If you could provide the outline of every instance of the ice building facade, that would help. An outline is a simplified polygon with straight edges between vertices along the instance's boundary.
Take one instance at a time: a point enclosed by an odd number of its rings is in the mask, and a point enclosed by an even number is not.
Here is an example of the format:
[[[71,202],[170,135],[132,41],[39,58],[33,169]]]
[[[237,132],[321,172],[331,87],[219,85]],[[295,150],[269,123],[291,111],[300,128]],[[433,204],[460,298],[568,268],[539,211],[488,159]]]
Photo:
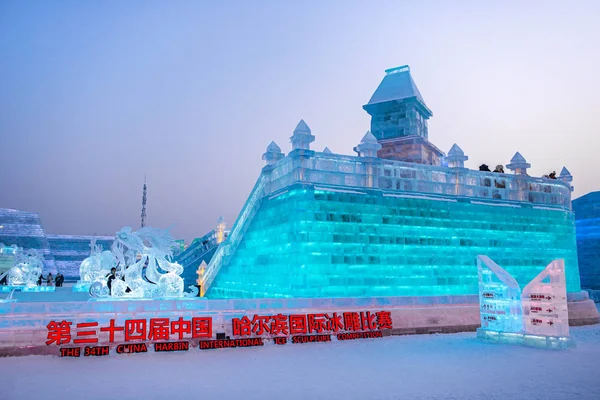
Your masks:
[[[580,274],[582,288],[588,289],[596,301],[600,303],[600,191],[589,193],[573,201],[573,208],[576,220],[577,244]]]
[[[108,236],[51,235],[46,234],[38,213],[10,209],[0,208],[0,243],[10,246],[14,244],[25,249],[34,249],[44,257],[44,263],[43,274],[60,272],[64,275],[66,280],[74,281],[78,279],[80,262],[90,255],[90,241],[96,238],[96,243],[108,249],[115,238]]]
[[[318,152],[309,148],[315,137],[306,123],[301,120],[291,136],[292,151],[286,156],[273,141],[262,156],[266,164],[227,239],[219,246],[201,278],[201,295],[218,298],[290,298],[463,295],[478,293],[476,257],[482,253],[495,260],[520,282],[530,282],[551,260],[564,258],[568,292],[580,292],[574,218],[571,209],[571,176],[563,174],[556,180],[527,176],[529,165],[523,156],[517,152],[507,167],[512,173],[497,173],[469,170],[463,164],[469,157],[455,144],[446,155],[429,141],[427,121],[432,115],[413,81],[408,66],[387,70],[385,77],[364,109],[371,115],[371,130],[354,149],[356,156],[334,154],[328,149]]]

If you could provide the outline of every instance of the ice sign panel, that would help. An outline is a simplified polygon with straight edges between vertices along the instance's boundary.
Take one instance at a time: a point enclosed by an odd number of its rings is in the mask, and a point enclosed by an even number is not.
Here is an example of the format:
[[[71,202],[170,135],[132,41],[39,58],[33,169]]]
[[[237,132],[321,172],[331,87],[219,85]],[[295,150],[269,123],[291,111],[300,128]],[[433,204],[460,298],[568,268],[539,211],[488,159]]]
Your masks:
[[[519,284],[510,274],[498,265],[487,256],[480,255],[477,259],[479,280],[480,310],[482,328],[494,331],[503,332],[518,332],[522,331],[522,307]]]
[[[569,336],[568,313],[567,307],[566,284],[564,268],[564,260],[553,260],[546,268],[523,289],[522,296],[524,329],[526,334],[531,334],[549,336]]]

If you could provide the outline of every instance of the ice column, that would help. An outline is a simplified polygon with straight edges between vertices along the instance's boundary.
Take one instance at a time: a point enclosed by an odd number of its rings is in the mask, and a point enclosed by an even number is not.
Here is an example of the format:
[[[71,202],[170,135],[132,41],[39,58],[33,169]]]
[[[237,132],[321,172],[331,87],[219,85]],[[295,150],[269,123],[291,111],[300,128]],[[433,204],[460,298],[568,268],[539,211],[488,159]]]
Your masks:
[[[217,221],[217,226],[215,230],[216,239],[216,243],[219,244],[223,242],[225,238],[225,234],[226,224],[223,217],[221,215]]]
[[[263,174],[269,179],[266,179],[266,193],[270,193],[271,173],[276,163],[280,160],[285,157],[280,148],[273,140],[267,147],[266,152],[262,155],[262,159],[266,161],[266,165],[263,168]]]
[[[527,163],[526,159],[517,151],[511,160],[506,166],[507,169],[513,171],[515,175],[522,177],[523,179],[514,178],[512,182],[512,186],[510,187],[512,194],[512,198],[509,200],[525,201],[529,201],[529,182],[525,179],[528,175],[526,170],[531,167],[531,164]]]
[[[569,184],[571,191],[575,190],[574,189],[574,188],[571,184],[572,180],[573,182],[573,177],[566,167],[563,167],[561,171],[558,179],[559,179]]]
[[[305,160],[313,156],[315,152],[310,150],[310,144],[316,139],[311,133],[310,129],[303,119],[299,121],[290,139],[292,146],[292,151],[289,156],[293,159],[293,168],[295,171],[295,180],[300,181],[305,180],[305,169]]]
[[[196,272],[198,276],[197,283],[197,285],[201,286],[202,284],[202,279],[206,270],[207,266],[206,262],[203,260],[199,266]]]
[[[368,130],[358,146],[354,147],[354,151],[358,153],[359,157],[364,157],[363,163],[365,168],[365,176],[366,180],[365,185],[367,187],[377,187],[375,178],[376,174],[376,169],[375,165],[378,161],[377,156],[377,151],[383,147],[378,142],[374,135]]]

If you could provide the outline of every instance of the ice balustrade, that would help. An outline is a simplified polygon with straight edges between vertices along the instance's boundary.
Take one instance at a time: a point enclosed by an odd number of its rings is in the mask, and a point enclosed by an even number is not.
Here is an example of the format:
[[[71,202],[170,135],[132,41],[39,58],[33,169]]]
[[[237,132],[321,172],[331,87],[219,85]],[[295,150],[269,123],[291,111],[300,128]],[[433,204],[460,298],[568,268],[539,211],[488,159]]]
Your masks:
[[[212,230],[202,237],[196,240],[185,250],[179,255],[175,259],[175,261],[186,267],[189,265],[194,265],[197,263],[199,264],[204,254],[212,249],[216,244],[216,231]]]
[[[200,287],[200,295],[204,296],[218,273],[224,262],[227,262],[228,258],[232,255],[243,238],[244,233],[248,227],[254,216],[260,207],[261,201],[265,194],[265,185],[267,181],[267,174],[263,172],[260,176],[251,193],[234,224],[226,240],[222,242],[212,258],[205,271],[199,279]]]
[[[397,161],[322,153],[315,153],[310,157],[293,158],[288,156],[278,162],[273,170],[268,194],[283,188],[298,180],[312,183],[354,187],[372,187],[384,190],[471,197],[476,198],[522,202],[571,208],[571,189],[568,183],[562,181],[517,174],[513,175],[456,168],[409,163]]]

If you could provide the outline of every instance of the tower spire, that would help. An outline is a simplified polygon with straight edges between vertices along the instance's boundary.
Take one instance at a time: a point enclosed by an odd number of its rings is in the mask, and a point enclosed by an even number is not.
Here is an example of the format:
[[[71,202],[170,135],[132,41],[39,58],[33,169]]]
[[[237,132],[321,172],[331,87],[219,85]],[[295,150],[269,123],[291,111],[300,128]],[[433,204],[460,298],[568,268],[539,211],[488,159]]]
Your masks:
[[[142,204],[141,221],[141,225],[142,229],[145,226],[146,210],[147,194],[146,175],[145,173],[143,189]]]

